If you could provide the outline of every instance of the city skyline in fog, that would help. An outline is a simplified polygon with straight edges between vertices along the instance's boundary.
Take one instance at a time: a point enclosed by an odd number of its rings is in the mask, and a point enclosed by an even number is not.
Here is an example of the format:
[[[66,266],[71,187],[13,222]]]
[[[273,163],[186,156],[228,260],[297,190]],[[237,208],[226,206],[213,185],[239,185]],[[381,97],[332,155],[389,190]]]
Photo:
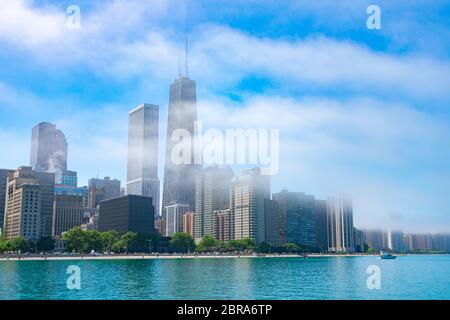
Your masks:
[[[206,127],[222,130],[238,128],[280,129],[280,171],[271,178],[272,194],[283,189],[315,195],[319,200],[341,192],[351,195],[354,204],[355,224],[358,228],[399,229],[412,232],[446,231],[450,230],[450,150],[450,113],[448,109],[450,80],[450,35],[446,26],[450,5],[440,2],[411,1],[409,8],[381,0],[382,30],[368,30],[365,25],[367,1],[352,1],[353,5],[335,4],[331,8],[310,3],[289,1],[284,4],[249,4],[238,0],[224,10],[225,2],[219,1],[213,6],[205,1],[189,1],[189,74],[197,84],[198,117]],[[185,12],[173,0],[137,1],[117,1],[106,5],[98,1],[79,1],[82,17],[80,30],[67,30],[65,1],[20,1],[0,4],[0,57],[4,62],[0,75],[0,147],[9,156],[0,158],[0,169],[29,165],[32,127],[43,121],[54,123],[65,134],[68,145],[68,169],[78,172],[80,185],[87,185],[88,179],[101,175],[119,179],[125,187],[127,178],[128,112],[142,103],[159,105],[159,178],[163,184],[169,86],[178,77],[179,55],[184,55]],[[233,167],[235,174],[255,165]],[[424,12],[426,17],[435,16],[436,20],[417,16],[417,12]],[[441,34],[437,41],[431,34]]]

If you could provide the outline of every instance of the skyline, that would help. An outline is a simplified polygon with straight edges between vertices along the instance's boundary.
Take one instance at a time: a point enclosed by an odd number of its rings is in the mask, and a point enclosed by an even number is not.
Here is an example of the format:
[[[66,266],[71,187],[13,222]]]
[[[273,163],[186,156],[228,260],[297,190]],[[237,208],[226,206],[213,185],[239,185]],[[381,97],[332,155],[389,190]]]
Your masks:
[[[348,17],[334,17],[335,29],[324,21],[323,16],[333,17],[330,9],[309,7],[302,16],[311,15],[304,34],[282,34],[289,23],[278,22],[277,35],[244,23],[242,16],[233,21],[225,11],[222,22],[217,11],[208,30],[201,29],[205,22],[193,14],[190,29],[190,74],[197,81],[199,119],[212,128],[280,128],[280,174],[271,178],[272,193],[284,189],[314,194],[321,198],[340,192],[350,193],[354,201],[355,223],[359,228],[371,226],[400,228],[406,231],[448,231],[450,224],[450,205],[445,196],[450,189],[449,142],[441,138],[449,135],[448,89],[450,76],[448,32],[442,32],[442,41],[429,48],[423,44],[411,42],[407,28],[399,30],[403,40],[390,36],[393,17],[388,14],[400,5],[380,2],[383,14],[383,30],[370,31],[356,25],[358,21],[366,22],[365,10],[357,11],[365,1],[354,1],[362,4],[347,12],[350,17],[361,16],[355,21]],[[80,0],[83,20],[80,31],[71,31],[69,43],[64,40],[68,31],[55,31],[65,19],[65,2],[42,9],[43,1],[19,1],[14,4],[0,4],[46,22],[47,32],[32,29],[19,22],[14,26],[9,19],[0,19],[0,58],[7,62],[0,74],[0,148],[10,150],[11,157],[1,159],[0,168],[13,168],[28,164],[31,129],[37,122],[50,121],[65,133],[69,146],[68,167],[78,173],[82,186],[100,170],[100,175],[119,179],[126,185],[127,112],[141,103],[160,104],[159,155],[159,177],[163,177],[164,152],[169,86],[177,74],[178,53],[184,45],[179,31],[184,17],[167,18],[172,1],[156,1],[161,6],[149,12],[150,5],[137,1],[123,13],[111,5],[95,8]],[[445,14],[450,8],[441,1],[431,5],[413,0],[414,9],[426,5],[428,11],[445,8],[434,30],[445,29]],[[40,35],[29,44],[4,32],[8,26],[23,30],[23,35]],[[112,15],[130,14],[134,18],[119,30],[109,23]],[[257,26],[263,27],[269,5],[259,5],[249,20],[263,19]],[[101,51],[112,51],[111,56],[90,56],[93,40],[100,40]],[[134,27],[150,12],[161,18],[134,32]],[[63,46],[56,46],[57,57],[49,62],[48,46],[53,46],[62,40]],[[132,50],[120,45],[108,38],[124,41]],[[217,109],[229,115],[226,119],[218,114]],[[165,25],[173,26],[167,32],[160,29]],[[430,43],[424,35],[419,33],[423,42]],[[233,167],[237,175],[243,168]],[[283,66],[279,61],[293,61]],[[119,8],[123,1],[114,1]],[[236,6],[248,6],[238,1]],[[338,4],[333,9],[344,10]],[[427,26],[437,22],[429,20]]]

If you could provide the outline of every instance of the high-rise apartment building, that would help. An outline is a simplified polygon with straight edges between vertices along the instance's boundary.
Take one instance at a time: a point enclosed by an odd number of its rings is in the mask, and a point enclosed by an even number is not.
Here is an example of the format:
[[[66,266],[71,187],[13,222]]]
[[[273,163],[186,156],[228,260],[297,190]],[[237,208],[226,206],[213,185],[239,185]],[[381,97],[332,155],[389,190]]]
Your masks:
[[[273,200],[265,199],[264,207],[265,215],[265,242],[272,246],[280,246],[281,244],[280,234],[279,221],[279,206],[277,201]]]
[[[195,181],[196,175],[201,166],[200,164],[196,164],[194,142],[195,127],[197,119],[197,109],[196,82],[186,77],[179,77],[170,87],[170,93],[168,117],[165,160],[163,195],[163,207],[173,204],[179,203],[188,204],[191,210],[195,210]],[[179,160],[180,154],[173,154],[174,147],[180,144],[184,145],[185,149],[191,152],[184,152]],[[177,141],[171,138],[178,133],[183,133],[184,139]]]
[[[213,165],[199,172],[196,178],[195,193],[195,221],[194,238],[198,239],[206,235],[213,235],[213,211],[216,210],[229,208],[230,190],[230,185],[231,179],[234,175],[232,169],[228,166],[223,166]]]
[[[309,195],[299,192],[290,192],[286,190],[282,190],[281,192],[273,194],[273,199],[278,202],[280,214],[280,221],[284,224],[280,225],[282,239],[282,243],[293,243],[310,248],[316,248],[317,243],[316,230],[316,202],[314,196]]]
[[[16,170],[8,175],[6,196],[4,224],[4,231],[7,239],[9,240],[15,237],[21,236],[31,240],[37,240],[43,237],[50,237],[52,229],[52,221],[55,175],[51,173],[37,172],[32,170],[31,167],[20,167]]]
[[[231,211],[228,207],[228,209],[221,209],[213,211],[213,236],[216,240],[223,241],[228,241],[234,239],[234,235],[232,233],[233,227],[232,229],[233,222],[231,218]]]
[[[77,226],[81,226],[83,223],[83,212],[84,214],[83,198],[82,196],[72,195],[55,195],[55,199],[53,209],[52,233],[52,237],[57,238],[61,237],[62,233],[67,231]]]
[[[355,252],[354,240],[353,209],[351,200],[343,196],[337,196],[335,197],[329,197],[327,204],[327,214],[329,251],[334,252]]]
[[[140,195],[152,198],[155,209],[155,214],[159,216],[160,186],[160,182],[158,176],[158,136],[159,106],[148,104],[142,104],[129,112],[128,145],[127,189],[127,194],[133,195]]]
[[[230,206],[233,224],[233,229],[234,239],[252,238],[258,243],[265,242],[266,229],[265,224],[266,220],[265,213],[265,200],[270,198],[270,176],[262,175],[259,168],[256,168],[244,171],[242,176],[232,178],[230,188]]]
[[[30,159],[30,165],[33,170],[37,171],[55,173],[56,178],[67,170],[67,166],[68,146],[67,141],[62,131],[56,128],[56,125],[46,122],[41,122],[32,129],[32,135]]]

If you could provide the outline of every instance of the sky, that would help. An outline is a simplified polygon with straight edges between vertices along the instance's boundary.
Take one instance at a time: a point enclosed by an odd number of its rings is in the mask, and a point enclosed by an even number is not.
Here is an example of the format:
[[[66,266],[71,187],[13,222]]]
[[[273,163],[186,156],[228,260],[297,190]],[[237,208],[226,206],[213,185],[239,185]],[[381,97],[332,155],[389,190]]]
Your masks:
[[[284,189],[309,193],[321,198],[340,193],[349,194],[353,200],[355,225],[360,228],[390,228],[413,232],[449,232],[450,226],[450,1],[435,0],[375,1],[355,0],[337,1],[175,0],[83,0],[77,1],[16,0],[0,2],[0,161],[0,168],[13,168],[29,164],[31,128],[41,121],[53,122],[64,132],[69,144],[68,169],[78,171],[80,186],[96,175],[119,178],[125,186],[126,175],[128,111],[143,102],[160,105],[160,135],[159,176],[162,183],[169,86],[178,75],[180,57],[183,71],[186,24],[189,32],[189,76],[197,82],[198,111],[204,127],[217,129],[250,128],[278,129],[280,134],[280,171],[271,177],[272,193]],[[381,10],[381,29],[367,29],[367,6],[377,4]],[[80,29],[67,28],[67,7],[77,5],[81,12]]]

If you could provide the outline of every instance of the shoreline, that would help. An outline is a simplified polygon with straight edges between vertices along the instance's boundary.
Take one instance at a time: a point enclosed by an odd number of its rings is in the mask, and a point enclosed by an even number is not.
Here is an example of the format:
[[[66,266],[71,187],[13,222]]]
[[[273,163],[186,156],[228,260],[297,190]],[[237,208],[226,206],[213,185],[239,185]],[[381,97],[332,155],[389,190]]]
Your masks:
[[[161,254],[157,255],[145,254],[115,255],[88,255],[58,256],[53,255],[49,256],[19,256],[15,255],[10,257],[0,257],[0,261],[64,261],[87,260],[147,260],[154,259],[158,260],[175,259],[228,259],[251,258],[298,258],[305,259],[302,255],[295,254],[275,255],[271,254],[259,255],[248,254],[236,255],[214,255],[174,254]],[[344,257],[376,257],[379,255],[371,254],[311,254],[306,257],[306,259],[310,258]],[[400,254],[397,256],[405,256]]]

